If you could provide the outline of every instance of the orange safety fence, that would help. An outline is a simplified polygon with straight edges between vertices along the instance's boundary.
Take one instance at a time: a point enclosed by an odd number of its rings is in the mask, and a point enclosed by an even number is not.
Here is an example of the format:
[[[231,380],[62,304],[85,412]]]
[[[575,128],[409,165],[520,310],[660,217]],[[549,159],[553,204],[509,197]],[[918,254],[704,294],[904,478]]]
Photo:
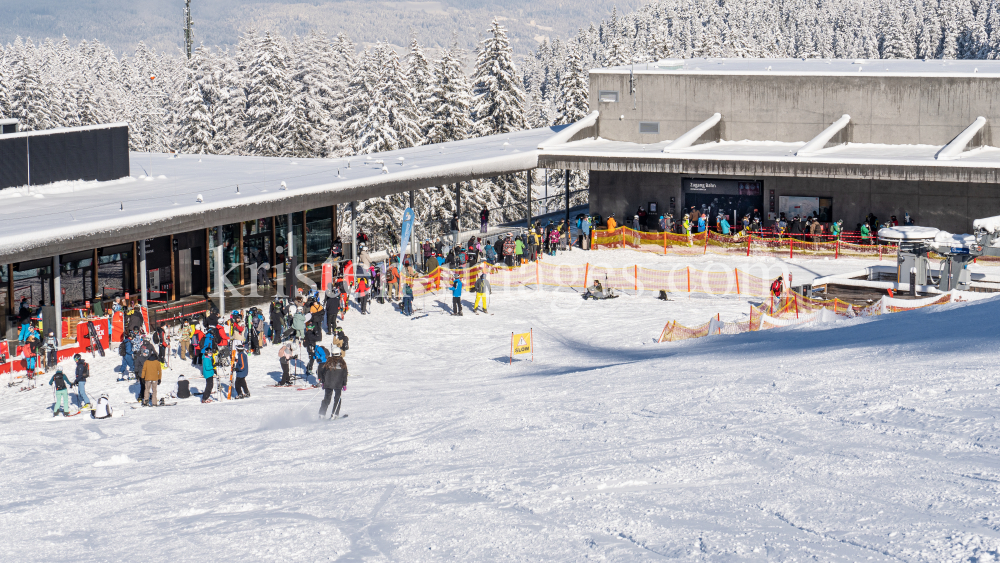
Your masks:
[[[825,301],[813,299],[792,292],[786,297],[781,298],[782,303],[763,304],[759,307],[750,305],[750,320],[723,322],[718,315],[707,323],[694,327],[679,325],[676,320],[668,321],[657,340],[659,342],[672,342],[718,334],[734,334],[813,322],[825,315],[834,315],[848,317],[866,317],[911,310],[948,303],[951,299],[951,295],[947,294],[932,298],[917,300],[906,300],[895,298],[883,297],[879,301],[864,307],[857,307],[837,299]]]
[[[895,254],[895,246],[884,244],[857,244],[829,237],[819,240],[769,235],[765,236],[744,232],[728,235],[710,231],[688,235],[665,232],[642,232],[626,227],[619,227],[614,230],[595,230],[591,232],[591,244],[593,249],[606,248],[626,248],[666,255],[704,255],[709,253],[732,255],[813,258],[883,258]]]

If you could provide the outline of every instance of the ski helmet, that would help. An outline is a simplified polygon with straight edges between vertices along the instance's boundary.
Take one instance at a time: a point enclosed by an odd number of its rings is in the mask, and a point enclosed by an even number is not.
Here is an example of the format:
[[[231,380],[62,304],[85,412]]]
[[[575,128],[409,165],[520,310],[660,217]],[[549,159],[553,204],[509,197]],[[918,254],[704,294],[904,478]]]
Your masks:
[[[81,354],[77,353],[75,354],[74,354],[73,358],[75,362],[78,362],[82,360],[82,358]]]

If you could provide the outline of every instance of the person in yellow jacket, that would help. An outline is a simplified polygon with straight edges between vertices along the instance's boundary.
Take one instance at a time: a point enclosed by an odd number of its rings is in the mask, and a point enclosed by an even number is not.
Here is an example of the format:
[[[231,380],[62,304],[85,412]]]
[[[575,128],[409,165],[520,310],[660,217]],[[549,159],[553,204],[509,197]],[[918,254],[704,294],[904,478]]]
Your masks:
[[[684,214],[682,222],[682,227],[684,234],[688,239],[689,246],[693,245],[692,244],[691,239],[691,224],[689,214]]]

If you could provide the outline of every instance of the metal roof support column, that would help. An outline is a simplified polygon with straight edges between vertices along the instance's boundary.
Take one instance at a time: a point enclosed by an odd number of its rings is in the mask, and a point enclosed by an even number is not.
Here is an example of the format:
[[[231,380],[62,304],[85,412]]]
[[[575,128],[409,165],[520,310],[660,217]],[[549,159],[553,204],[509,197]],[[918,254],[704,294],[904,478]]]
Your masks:
[[[146,240],[144,238],[138,242],[140,259],[139,264],[141,305],[143,308],[148,310],[147,289],[147,271],[146,248]]]
[[[53,258],[52,270],[53,268],[52,280],[53,300],[55,316],[55,325],[53,328],[56,338],[57,346],[61,346],[62,342],[62,320],[61,309],[62,305],[61,292],[61,273],[60,256],[56,254]]]
[[[286,273],[286,283],[287,293],[289,300],[294,300],[296,293],[296,289],[295,276],[297,268],[297,259],[295,251],[294,236],[294,214],[289,212],[286,216],[286,255],[288,259],[288,270]]]
[[[532,201],[532,180],[533,170],[528,170],[526,173],[526,226],[530,231],[532,220],[532,211],[531,207]]]
[[[413,212],[414,221],[411,227],[411,234],[409,243],[410,247],[411,263],[415,269],[417,265],[416,236],[416,215],[414,207],[415,205],[414,201],[415,197],[414,190],[409,190],[409,207]],[[405,241],[401,241],[402,244]]]
[[[567,239],[569,242],[571,238],[570,207],[570,200],[571,172],[568,168],[565,172],[566,177],[565,181],[566,201],[565,219],[567,232]],[[568,244],[568,250],[571,250],[571,246]]]
[[[351,273],[352,277],[356,273],[357,269],[356,265],[358,252],[357,247],[357,216],[356,212],[357,202],[352,200],[351,205],[351,267],[353,270]],[[353,297],[353,287],[351,287],[350,291]]]
[[[216,229],[215,263],[216,279],[216,287],[219,297],[219,313],[221,318],[225,318],[225,284],[224,280],[225,274],[224,270],[223,249],[223,228],[220,224]]]

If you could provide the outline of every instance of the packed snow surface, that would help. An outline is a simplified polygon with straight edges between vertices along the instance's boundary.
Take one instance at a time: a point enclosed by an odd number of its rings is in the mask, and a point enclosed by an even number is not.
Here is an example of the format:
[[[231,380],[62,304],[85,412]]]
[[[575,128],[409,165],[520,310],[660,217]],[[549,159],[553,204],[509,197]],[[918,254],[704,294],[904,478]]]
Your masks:
[[[996,415],[1000,392],[995,369],[1000,301],[992,298],[889,315],[665,344],[652,343],[668,319],[699,325],[717,312],[727,321],[747,314],[748,302],[740,298],[674,294],[665,303],[649,293],[596,302],[582,300],[575,290],[529,289],[493,293],[489,315],[448,316],[451,298],[443,293],[417,300],[414,318],[401,316],[391,305],[375,305],[369,317],[350,310],[343,325],[351,340],[346,358],[351,374],[340,421],[316,421],[320,391],[271,388],[279,373],[275,346],[251,358],[250,399],[205,405],[190,399],[171,407],[134,409],[125,403],[138,385],[115,381],[117,357],[91,358],[90,396],[111,395],[114,419],[51,418],[52,393],[47,385],[26,393],[0,385],[0,453],[6,480],[0,492],[0,551],[5,561],[534,561],[559,560],[992,561],[1000,551],[1000,437]],[[554,260],[668,267],[680,261],[627,251],[572,252]],[[800,277],[858,269],[860,261],[769,261],[753,265],[794,270]],[[535,339],[534,362],[522,355],[509,366],[510,334],[532,329]],[[160,390],[169,389],[179,373],[197,381],[194,370],[175,359]]]

